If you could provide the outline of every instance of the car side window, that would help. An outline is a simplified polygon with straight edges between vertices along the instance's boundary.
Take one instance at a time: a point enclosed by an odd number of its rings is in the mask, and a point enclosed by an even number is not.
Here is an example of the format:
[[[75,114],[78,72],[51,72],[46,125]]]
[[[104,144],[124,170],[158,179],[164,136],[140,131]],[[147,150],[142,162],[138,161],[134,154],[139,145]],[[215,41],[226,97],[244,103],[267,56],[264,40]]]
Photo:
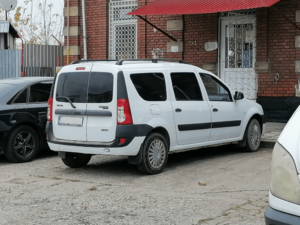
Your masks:
[[[171,77],[174,94],[177,101],[201,101],[203,100],[199,85],[196,77],[194,73],[183,72],[181,73],[171,73]]]
[[[27,89],[28,91],[27,87],[26,89],[22,91],[22,93],[18,95],[18,97],[14,100],[13,104],[15,104],[26,103],[27,99]]]
[[[35,84],[30,87],[29,100],[28,102],[31,103],[47,102],[49,98],[50,94],[50,92],[52,84],[48,84],[38,83],[39,84]]]
[[[230,93],[230,92],[226,86],[212,76],[207,74],[201,73],[199,74],[202,80],[207,92],[209,100],[212,101],[228,101],[232,102],[232,97]]]
[[[146,73],[142,74],[131,74],[130,77],[137,91],[141,98],[147,101],[166,101],[167,97],[166,92],[166,87],[164,75],[161,73]]]

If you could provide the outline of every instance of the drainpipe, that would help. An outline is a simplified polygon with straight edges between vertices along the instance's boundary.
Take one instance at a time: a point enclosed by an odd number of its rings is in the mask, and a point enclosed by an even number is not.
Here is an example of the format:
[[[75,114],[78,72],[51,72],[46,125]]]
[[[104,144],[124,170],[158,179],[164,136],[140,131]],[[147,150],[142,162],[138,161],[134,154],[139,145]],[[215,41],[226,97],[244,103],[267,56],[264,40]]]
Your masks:
[[[87,60],[87,43],[86,28],[86,23],[85,8],[85,0],[82,0],[82,8],[83,24],[83,33],[84,49],[84,60]]]
[[[67,24],[67,65],[69,65],[69,20],[70,12],[70,8],[69,4],[70,0],[68,0],[68,6],[67,4],[68,9],[68,13]]]

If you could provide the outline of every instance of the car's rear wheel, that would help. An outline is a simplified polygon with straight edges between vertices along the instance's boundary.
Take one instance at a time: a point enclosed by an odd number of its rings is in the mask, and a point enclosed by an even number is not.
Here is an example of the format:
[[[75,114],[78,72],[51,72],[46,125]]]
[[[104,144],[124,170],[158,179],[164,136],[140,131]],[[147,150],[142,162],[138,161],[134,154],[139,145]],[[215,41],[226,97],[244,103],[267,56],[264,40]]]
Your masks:
[[[254,152],[258,150],[260,146],[261,138],[261,127],[257,119],[253,119],[248,123],[244,136],[244,140],[246,143],[245,147],[243,149],[246,151],[250,152]]]
[[[142,159],[141,163],[137,165],[138,169],[142,172],[150,175],[155,174],[161,173],[165,167],[168,159],[168,147],[165,139],[161,134],[157,133],[152,133],[146,138],[144,142],[141,150],[142,152]]]
[[[91,155],[76,153],[66,153],[66,155],[64,159],[62,159],[63,163],[67,166],[71,168],[78,168],[86,166],[89,162],[91,158]]]
[[[36,156],[39,151],[39,139],[37,134],[34,129],[30,127],[25,125],[21,125],[12,131],[8,139],[8,143],[4,152],[5,157],[10,161],[20,163],[32,161]]]

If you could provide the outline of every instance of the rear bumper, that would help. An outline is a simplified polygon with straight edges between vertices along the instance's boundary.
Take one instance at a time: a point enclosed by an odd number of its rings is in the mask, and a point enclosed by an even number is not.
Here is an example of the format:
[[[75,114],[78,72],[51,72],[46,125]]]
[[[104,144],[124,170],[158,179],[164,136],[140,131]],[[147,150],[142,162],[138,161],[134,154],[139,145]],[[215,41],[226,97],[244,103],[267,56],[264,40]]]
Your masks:
[[[116,131],[115,140],[111,142],[82,141],[70,140],[59,139],[54,136],[53,129],[53,122],[47,122],[46,128],[46,132],[48,136],[48,144],[51,150],[56,151],[73,152],[89,154],[94,154],[117,155],[126,155],[131,156],[137,154],[143,141],[148,134],[153,128],[151,126],[142,124],[136,125],[117,125]],[[125,138],[127,140],[121,144],[120,141],[121,138]]]
[[[66,152],[79,153],[95,155],[108,155],[129,156],[135,156],[137,155],[142,144],[145,138],[146,137],[137,137],[132,140],[130,144],[124,147],[109,147],[111,146],[104,147],[85,147],[79,146],[54,144],[50,142],[48,142],[48,144],[51,150],[59,152]]]
[[[300,217],[282,212],[274,209],[270,207],[268,207],[265,213],[265,221],[266,225],[293,225],[300,224]]]

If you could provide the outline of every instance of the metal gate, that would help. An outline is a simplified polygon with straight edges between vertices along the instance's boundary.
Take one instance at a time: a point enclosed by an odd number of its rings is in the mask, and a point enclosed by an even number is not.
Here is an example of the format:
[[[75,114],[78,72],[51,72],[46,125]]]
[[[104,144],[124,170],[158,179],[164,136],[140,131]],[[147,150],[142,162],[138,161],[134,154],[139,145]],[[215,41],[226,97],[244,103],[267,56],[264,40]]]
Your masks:
[[[0,50],[0,79],[11,78],[20,77],[21,75],[21,55],[22,51],[20,50]]]
[[[221,37],[220,44],[221,42],[220,63],[220,77],[234,90],[243,92],[246,98],[253,100],[257,99],[257,74],[255,71],[256,49],[256,18],[255,9],[242,10],[222,13],[221,14]]]
[[[24,44],[23,46],[24,56],[24,60],[23,64],[26,78],[28,76],[55,76],[56,72],[56,67],[59,66],[63,66],[64,61],[63,52],[63,46],[51,45],[40,45],[28,44]]]
[[[137,20],[136,16],[129,16],[126,14],[136,9],[137,9],[137,0],[126,0],[120,1],[110,0],[109,9],[109,59],[130,59],[137,58]]]

